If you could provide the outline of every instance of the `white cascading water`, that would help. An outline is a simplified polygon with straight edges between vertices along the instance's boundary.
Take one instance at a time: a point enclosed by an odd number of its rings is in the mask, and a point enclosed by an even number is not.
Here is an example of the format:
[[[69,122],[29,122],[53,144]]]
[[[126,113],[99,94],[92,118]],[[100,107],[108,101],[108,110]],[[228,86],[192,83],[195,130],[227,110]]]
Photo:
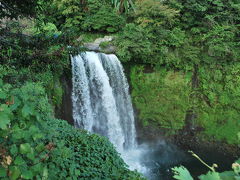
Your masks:
[[[140,164],[139,160],[140,156],[140,150],[137,149],[135,141],[136,136],[133,111],[127,80],[124,74],[122,65],[115,55],[108,55],[100,53],[90,52],[86,52],[71,58],[72,64],[72,75],[73,89],[72,93],[73,109],[73,116],[76,127],[85,129],[91,132],[99,134],[108,137],[110,141],[114,144],[121,156],[130,167],[130,169],[136,169],[140,171],[144,169]]]

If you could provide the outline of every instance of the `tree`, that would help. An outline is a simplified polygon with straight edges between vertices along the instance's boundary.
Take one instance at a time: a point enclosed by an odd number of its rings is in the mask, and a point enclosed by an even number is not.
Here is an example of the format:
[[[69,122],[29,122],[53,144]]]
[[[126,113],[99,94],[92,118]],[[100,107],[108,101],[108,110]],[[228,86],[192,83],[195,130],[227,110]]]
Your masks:
[[[12,18],[10,19],[16,18],[20,16],[33,16],[37,13],[36,12],[38,5],[38,1],[34,0],[20,0],[22,1],[16,0],[0,0],[0,19],[4,18],[5,17]]]

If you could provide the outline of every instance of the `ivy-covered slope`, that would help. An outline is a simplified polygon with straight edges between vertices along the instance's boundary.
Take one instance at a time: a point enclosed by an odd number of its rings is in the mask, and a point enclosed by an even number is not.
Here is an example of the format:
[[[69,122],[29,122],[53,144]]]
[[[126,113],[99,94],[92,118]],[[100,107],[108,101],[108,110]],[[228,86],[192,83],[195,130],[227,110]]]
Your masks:
[[[128,170],[127,166],[116,151],[112,144],[105,138],[82,130],[76,129],[63,120],[54,119],[52,109],[49,103],[44,89],[40,83],[36,83],[28,82],[15,89],[11,84],[4,83],[0,78],[0,156],[0,178],[5,179],[93,179],[143,179],[139,173]]]

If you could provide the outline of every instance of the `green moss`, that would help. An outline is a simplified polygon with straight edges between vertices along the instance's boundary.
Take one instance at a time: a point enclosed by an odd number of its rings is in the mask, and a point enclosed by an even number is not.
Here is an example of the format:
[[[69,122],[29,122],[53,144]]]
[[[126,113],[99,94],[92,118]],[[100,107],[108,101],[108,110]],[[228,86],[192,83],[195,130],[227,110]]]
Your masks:
[[[199,71],[199,77],[200,85],[198,90],[198,103],[197,112],[198,116],[197,123],[206,130],[201,134],[207,138],[218,139],[216,140],[226,141],[231,144],[238,144],[239,142],[237,136],[240,129],[240,114],[239,116],[240,108],[240,79],[239,81],[240,70],[239,72],[240,64],[238,63],[231,63],[226,66],[213,65],[209,66],[202,66]]]
[[[131,81],[133,89],[132,92],[133,102],[136,107],[140,112],[139,117],[144,125],[148,125],[150,124],[159,127],[168,129],[172,132],[181,129],[184,125],[185,116],[187,111],[189,107],[189,96],[190,92],[189,83],[184,74],[185,73],[179,72],[167,71],[164,69],[150,73],[143,73],[143,67],[134,67],[131,72]]]
[[[104,37],[104,34],[98,33],[85,33],[80,36],[80,40],[84,43],[94,42],[97,38],[101,38]]]
[[[101,42],[99,46],[104,49],[105,48],[107,48],[110,44],[110,42],[108,42],[104,41],[106,42]]]
[[[154,126],[158,128],[163,128],[168,129],[170,133],[174,133],[178,130],[183,128],[186,124],[185,119],[187,111],[191,110],[196,115],[192,122],[189,122],[195,127],[201,127],[203,130],[198,135],[202,138],[209,140],[225,141],[230,144],[238,144],[239,142],[237,137],[240,127],[240,102],[240,82],[239,78],[240,74],[240,63],[231,63],[226,66],[215,65],[199,67],[197,78],[198,86],[192,89],[191,80],[192,73],[184,73],[180,71],[172,71],[161,68],[151,73],[143,73],[145,67],[133,67],[131,74],[132,92],[133,102],[135,106],[139,111],[139,117],[143,125],[148,126]]]

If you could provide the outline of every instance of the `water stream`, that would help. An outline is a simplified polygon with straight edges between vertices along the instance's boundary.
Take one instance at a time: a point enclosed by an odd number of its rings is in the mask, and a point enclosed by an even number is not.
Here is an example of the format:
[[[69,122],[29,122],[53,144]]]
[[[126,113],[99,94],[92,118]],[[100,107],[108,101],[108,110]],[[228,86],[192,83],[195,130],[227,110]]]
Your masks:
[[[129,88],[127,80],[124,74],[123,68],[118,58],[114,55],[108,55],[100,53],[90,52],[86,52],[71,58],[72,64],[72,75],[73,89],[72,93],[73,111],[73,117],[75,126],[79,128],[83,128],[93,133],[97,133],[104,136],[108,137],[122,157],[132,170],[136,169],[144,173],[147,169],[141,164],[140,160],[144,151],[144,150],[138,147],[135,140],[136,138],[136,133],[134,121],[133,109],[129,92]]]

